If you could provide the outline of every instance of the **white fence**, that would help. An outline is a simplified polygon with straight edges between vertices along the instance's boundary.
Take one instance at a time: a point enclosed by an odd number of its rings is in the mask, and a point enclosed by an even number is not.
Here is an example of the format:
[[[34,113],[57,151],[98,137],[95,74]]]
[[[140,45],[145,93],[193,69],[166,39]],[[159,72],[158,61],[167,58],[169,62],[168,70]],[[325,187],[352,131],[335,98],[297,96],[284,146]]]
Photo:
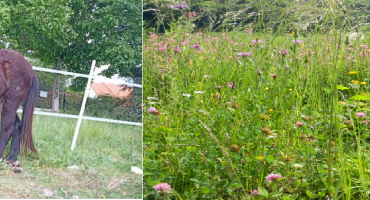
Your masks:
[[[72,142],[71,149],[73,151],[76,146],[77,141],[82,120],[87,120],[105,122],[130,125],[142,126],[142,123],[117,120],[102,118],[83,116],[86,104],[87,99],[90,89],[91,80],[95,80],[108,83],[118,84],[142,88],[142,85],[116,80],[106,79],[100,79],[94,75],[96,61],[93,59],[90,70],[90,74],[83,74],[64,71],[45,68],[37,67],[33,66],[34,71],[40,71],[52,73],[56,74],[69,75],[76,77],[88,78],[88,82],[86,87],[79,115],[72,115],[68,114],[56,113],[40,111],[34,111],[34,114],[38,115],[51,116],[67,118],[78,119],[74,134]],[[18,112],[22,112],[22,110],[18,110]]]

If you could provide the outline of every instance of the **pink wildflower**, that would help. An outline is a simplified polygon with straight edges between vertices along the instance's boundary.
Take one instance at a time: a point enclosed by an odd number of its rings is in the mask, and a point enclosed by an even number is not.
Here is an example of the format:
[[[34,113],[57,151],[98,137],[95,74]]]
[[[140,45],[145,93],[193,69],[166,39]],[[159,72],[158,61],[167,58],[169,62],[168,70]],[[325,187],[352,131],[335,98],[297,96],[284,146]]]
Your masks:
[[[282,176],[278,174],[269,174],[266,178],[266,182],[271,182],[279,179],[283,177]]]
[[[262,43],[264,42],[264,40],[260,40],[256,41],[257,40],[252,40],[252,43],[257,43],[255,42]]]
[[[165,46],[161,47],[158,48],[159,51],[163,51],[167,50],[167,47]]]
[[[300,40],[291,40],[292,42],[297,43],[302,43],[304,41]]]
[[[251,193],[251,194],[256,195],[260,194],[258,190],[254,189]]]
[[[366,113],[360,112],[358,113],[356,113],[356,117],[362,118],[366,118]]]
[[[176,52],[180,52],[181,51],[179,47],[175,46],[174,47],[172,50]]]
[[[297,126],[298,128],[303,126],[305,124],[302,122],[297,121],[295,124],[296,128]]]
[[[154,188],[156,192],[160,192],[167,193],[171,191],[171,186],[167,183],[159,183],[153,186],[153,188]]]
[[[188,44],[189,41],[184,41],[180,43],[182,44],[180,45],[184,45],[183,46]]]
[[[147,110],[147,111],[152,114],[155,115],[159,115],[160,114],[160,110],[159,112],[155,107],[152,107]]]
[[[269,76],[274,77],[272,78],[276,79],[276,74],[269,74]]]
[[[201,46],[198,44],[194,45],[193,44],[192,48],[199,48]]]
[[[230,82],[226,83],[228,84],[230,88],[235,89],[235,86]]]
[[[247,56],[251,55],[251,53],[249,52],[244,52],[246,53],[239,52],[241,53],[237,53],[237,55],[240,55],[244,57]]]

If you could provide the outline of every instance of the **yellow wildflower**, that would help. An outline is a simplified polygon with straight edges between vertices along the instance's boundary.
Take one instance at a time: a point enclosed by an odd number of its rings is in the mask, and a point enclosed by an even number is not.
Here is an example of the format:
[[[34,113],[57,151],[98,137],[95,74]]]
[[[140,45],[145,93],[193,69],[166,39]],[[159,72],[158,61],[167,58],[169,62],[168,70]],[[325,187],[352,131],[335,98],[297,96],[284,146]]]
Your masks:
[[[269,88],[267,87],[264,89],[269,90]]]
[[[355,71],[351,71],[347,73],[351,74],[354,75],[354,74],[358,74],[359,73]]]
[[[293,31],[288,35],[290,36],[294,36],[294,31]]]
[[[359,84],[359,81],[355,80],[350,81],[354,84]]]
[[[292,89],[289,89],[289,91],[292,91]]]
[[[269,109],[269,112],[273,112],[273,109]]]
[[[360,85],[364,85],[368,82],[360,82]]]

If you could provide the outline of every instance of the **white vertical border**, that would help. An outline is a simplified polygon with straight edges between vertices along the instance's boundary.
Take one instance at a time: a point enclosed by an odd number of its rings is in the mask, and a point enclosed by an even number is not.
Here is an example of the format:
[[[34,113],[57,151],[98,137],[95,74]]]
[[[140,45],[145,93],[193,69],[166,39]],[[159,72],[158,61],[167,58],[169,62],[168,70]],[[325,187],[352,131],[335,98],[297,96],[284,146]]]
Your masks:
[[[144,29],[143,22],[143,12],[144,0],[142,0],[141,15],[142,13],[142,29],[141,27],[142,33],[142,53],[141,51],[142,57],[142,84],[141,82],[142,88],[142,110],[141,108],[142,112],[142,148],[141,147],[142,155],[142,164],[141,168],[143,173],[142,174],[142,199],[144,199],[144,187],[143,189],[144,183],[143,185],[144,179],[144,163],[143,165],[144,159],[143,139],[144,137],[144,109],[143,111],[144,105],[143,107],[144,101],[144,88],[143,84],[144,82],[143,78],[144,72],[144,62],[143,58],[144,48],[144,32],[143,27]]]
[[[76,145],[76,144],[78,137],[80,128],[82,121],[82,119],[84,112],[87,100],[88,95],[90,88],[91,82],[94,75],[95,66],[96,62],[96,60],[93,60],[92,63],[88,80],[87,85],[85,89],[84,97],[83,100],[81,108],[78,119],[74,134],[73,141],[72,140],[71,150],[73,151]]]

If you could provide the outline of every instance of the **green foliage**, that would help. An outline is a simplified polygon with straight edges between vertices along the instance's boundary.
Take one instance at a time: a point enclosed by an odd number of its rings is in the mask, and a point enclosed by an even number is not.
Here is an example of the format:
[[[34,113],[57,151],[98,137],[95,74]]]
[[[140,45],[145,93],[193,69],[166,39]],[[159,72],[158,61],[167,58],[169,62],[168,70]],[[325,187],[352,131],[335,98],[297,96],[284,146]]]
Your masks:
[[[144,0],[144,19],[147,29],[156,28],[158,32],[163,32],[169,28],[174,19],[177,20],[182,15],[181,11],[168,9],[166,5],[182,3],[189,5],[189,8],[185,12],[189,10],[197,12],[197,19],[194,23],[194,30],[205,29],[216,31],[229,31],[233,30],[244,31],[252,28],[256,31],[278,31],[282,28],[286,29],[281,31],[293,31],[296,27],[303,33],[307,30],[313,30],[316,28],[325,28],[325,30],[331,26],[332,20],[331,13],[334,11],[338,13],[338,19],[351,22],[347,28],[354,30],[361,29],[363,25],[370,23],[368,16],[370,5],[369,1],[363,0],[358,1],[354,0],[342,1],[327,1],[307,0],[303,1],[281,0],[266,0],[258,1],[248,0],[232,1],[216,0],[206,1],[204,0],[200,1],[186,0],[177,2],[166,0]]]
[[[72,27],[69,23],[73,11],[70,7],[70,1],[45,1],[37,0],[35,1],[7,1],[7,5],[10,9],[10,15],[11,17],[5,33],[7,36],[16,41],[13,48],[21,50],[22,53],[33,56],[40,59],[46,65],[55,65],[64,54],[70,40],[75,38],[76,34],[72,29]],[[26,52],[31,50],[32,54]]]
[[[88,60],[96,59],[100,65],[105,64],[110,64],[110,68],[104,73],[109,76],[119,73],[122,77],[132,77],[136,83],[141,83],[142,73],[141,66],[137,67],[141,63],[142,53],[142,33],[141,2],[133,0],[125,1],[104,0],[88,1],[79,0],[73,1],[71,6],[74,11],[70,23],[78,36],[75,40],[71,40],[70,49],[66,58],[68,67],[78,72],[82,72],[86,73],[90,70],[86,66]],[[90,44],[86,42],[89,39],[94,41]]]
[[[98,65],[110,64],[110,68],[104,73],[108,76],[118,73],[124,77],[130,77],[140,84],[141,80],[141,51],[142,47],[141,36],[141,3],[134,0],[125,1],[103,0],[98,0],[86,1],[82,0],[70,1],[57,1],[59,0],[47,1],[40,0],[32,1],[15,1],[11,0],[4,3],[5,16],[10,16],[6,23],[0,22],[3,26],[3,35],[7,42],[11,42],[10,48],[20,51],[29,57],[37,58],[46,66],[65,69],[76,72],[89,73],[91,61],[94,59],[98,61]]]

